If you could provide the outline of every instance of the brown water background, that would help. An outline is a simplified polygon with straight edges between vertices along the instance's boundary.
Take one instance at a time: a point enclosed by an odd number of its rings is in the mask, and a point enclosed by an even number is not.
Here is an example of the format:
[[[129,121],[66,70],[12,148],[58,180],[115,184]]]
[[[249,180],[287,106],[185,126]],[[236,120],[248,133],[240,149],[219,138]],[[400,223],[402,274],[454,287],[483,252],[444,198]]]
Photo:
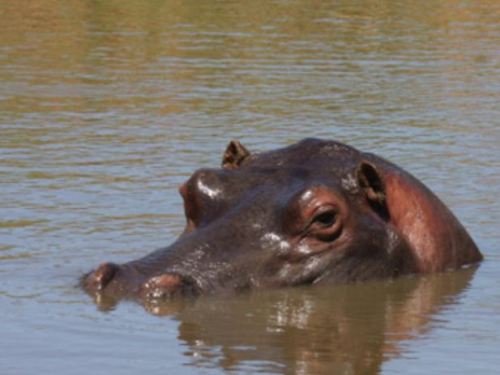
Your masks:
[[[10,0],[0,2],[0,374],[218,374],[230,371],[237,373],[334,374],[496,374],[500,366],[500,190],[500,3],[496,1],[158,1]],[[104,260],[127,261],[173,241],[185,225],[176,188],[198,167],[217,167],[227,141],[239,138],[250,150],[264,150],[287,145],[307,136],[333,138],[385,156],[418,176],[449,205],[473,236],[487,258],[479,268],[431,276],[340,287],[300,288],[147,307],[125,302],[110,312],[101,312],[77,286],[79,276]]]

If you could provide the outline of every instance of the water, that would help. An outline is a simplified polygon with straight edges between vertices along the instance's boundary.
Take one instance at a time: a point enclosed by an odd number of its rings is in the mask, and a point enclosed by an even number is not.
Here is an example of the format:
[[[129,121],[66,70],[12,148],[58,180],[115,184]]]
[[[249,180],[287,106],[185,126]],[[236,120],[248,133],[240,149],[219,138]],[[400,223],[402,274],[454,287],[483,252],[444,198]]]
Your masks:
[[[499,191],[500,181],[500,18],[500,7],[497,1],[335,1],[214,2],[41,0],[36,2],[0,2],[0,309],[1,316],[0,363],[1,374],[199,373],[218,374],[228,371],[239,373],[331,374],[496,373],[500,365]],[[250,150],[266,150],[292,143],[306,136],[333,138],[385,156],[411,171],[435,191],[463,222],[487,258],[478,268],[432,276],[333,288],[300,288],[155,306],[122,303],[114,310],[102,313],[77,286],[79,276],[104,260],[124,261],[136,258],[172,241],[183,228],[182,205],[176,189],[196,168],[218,166],[227,141],[239,138]]]

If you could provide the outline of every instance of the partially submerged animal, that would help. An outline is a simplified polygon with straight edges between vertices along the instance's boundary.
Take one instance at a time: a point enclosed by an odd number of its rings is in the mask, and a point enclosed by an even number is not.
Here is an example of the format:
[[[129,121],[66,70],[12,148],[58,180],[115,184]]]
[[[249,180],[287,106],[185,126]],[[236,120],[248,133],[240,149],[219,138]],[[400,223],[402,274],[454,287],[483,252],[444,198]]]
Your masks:
[[[157,250],[142,258],[124,264],[104,263],[81,279],[83,286],[90,295],[107,295],[117,299],[125,297],[162,298],[180,295],[196,295],[218,292],[310,284],[351,282],[455,269],[482,260],[482,255],[464,228],[444,204],[426,187],[409,173],[382,158],[335,141],[307,139],[291,146],[263,153],[252,154],[237,141],[230,142],[223,156],[221,169],[199,169],[180,187],[187,221],[185,230],[172,245]]]

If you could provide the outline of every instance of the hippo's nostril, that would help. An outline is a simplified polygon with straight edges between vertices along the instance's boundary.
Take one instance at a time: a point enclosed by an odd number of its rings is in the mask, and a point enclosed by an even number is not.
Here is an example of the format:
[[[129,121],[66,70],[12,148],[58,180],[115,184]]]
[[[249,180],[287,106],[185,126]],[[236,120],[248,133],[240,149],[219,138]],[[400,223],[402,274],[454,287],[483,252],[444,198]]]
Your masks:
[[[99,291],[105,288],[113,278],[119,269],[119,266],[113,263],[103,263],[94,271],[87,275],[84,279],[84,286],[88,289],[96,290]]]

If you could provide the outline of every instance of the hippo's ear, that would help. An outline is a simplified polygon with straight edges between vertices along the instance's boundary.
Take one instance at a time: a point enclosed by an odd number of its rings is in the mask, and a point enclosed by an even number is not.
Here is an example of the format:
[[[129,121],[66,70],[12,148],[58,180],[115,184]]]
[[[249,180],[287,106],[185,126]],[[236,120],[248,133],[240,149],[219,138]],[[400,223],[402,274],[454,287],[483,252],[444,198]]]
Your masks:
[[[358,167],[356,172],[358,183],[370,206],[385,220],[389,220],[389,211],[387,206],[386,189],[384,181],[382,176],[374,165],[366,161],[362,161]]]
[[[365,157],[358,167],[357,172],[358,183],[370,206],[387,222],[406,239],[413,253],[416,263],[417,271],[422,272],[440,271],[450,268],[455,268],[481,260],[482,256],[465,229],[451,212],[428,188],[409,173],[389,162],[370,154],[365,154]]]
[[[226,169],[231,169],[238,168],[245,159],[250,156],[250,152],[237,140],[233,140],[229,142],[229,143],[223,155],[222,162],[222,167]]]

